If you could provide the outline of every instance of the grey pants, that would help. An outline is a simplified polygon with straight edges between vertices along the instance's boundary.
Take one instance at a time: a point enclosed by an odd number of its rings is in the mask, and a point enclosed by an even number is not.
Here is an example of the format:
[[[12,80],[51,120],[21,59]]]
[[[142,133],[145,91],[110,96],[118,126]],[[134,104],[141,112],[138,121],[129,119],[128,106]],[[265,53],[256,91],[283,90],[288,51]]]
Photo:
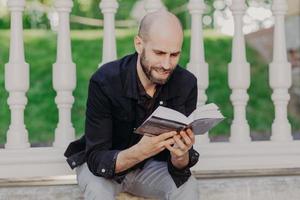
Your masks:
[[[77,178],[78,184],[81,190],[84,194],[85,200],[114,200],[118,193],[123,192],[127,192],[137,196],[159,199],[164,200],[199,200],[199,196],[198,185],[196,180],[192,175],[187,182],[182,185],[178,188],[176,186],[167,170],[167,166],[166,162],[162,162],[151,160],[149,160],[145,165],[143,169],[138,169],[134,171],[127,174],[121,185],[113,180],[107,179],[93,175],[89,170],[86,163],[76,168]]]

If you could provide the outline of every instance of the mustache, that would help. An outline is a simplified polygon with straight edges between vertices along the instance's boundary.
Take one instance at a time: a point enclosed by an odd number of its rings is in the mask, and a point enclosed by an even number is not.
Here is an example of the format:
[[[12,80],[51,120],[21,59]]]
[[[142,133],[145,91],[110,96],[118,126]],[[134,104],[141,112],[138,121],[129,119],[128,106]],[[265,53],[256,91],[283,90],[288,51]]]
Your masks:
[[[167,69],[167,70],[162,67],[153,67],[155,66],[151,67],[151,69],[161,72],[171,72],[172,70],[171,69]]]

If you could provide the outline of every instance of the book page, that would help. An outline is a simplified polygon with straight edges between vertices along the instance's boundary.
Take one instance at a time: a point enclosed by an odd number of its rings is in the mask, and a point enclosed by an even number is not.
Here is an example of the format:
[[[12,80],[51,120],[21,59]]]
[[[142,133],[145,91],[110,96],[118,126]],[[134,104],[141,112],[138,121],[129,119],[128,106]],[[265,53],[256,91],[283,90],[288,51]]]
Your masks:
[[[166,107],[160,106],[149,116],[148,120],[149,119],[153,116],[160,118],[161,118],[165,119],[179,122],[187,125],[188,124],[192,122],[183,114],[177,111]]]
[[[204,105],[200,106],[199,106],[193,111],[189,117],[188,117],[190,121],[193,121],[198,119],[207,118],[224,118],[224,117],[218,109],[218,106],[213,103],[212,103]]]

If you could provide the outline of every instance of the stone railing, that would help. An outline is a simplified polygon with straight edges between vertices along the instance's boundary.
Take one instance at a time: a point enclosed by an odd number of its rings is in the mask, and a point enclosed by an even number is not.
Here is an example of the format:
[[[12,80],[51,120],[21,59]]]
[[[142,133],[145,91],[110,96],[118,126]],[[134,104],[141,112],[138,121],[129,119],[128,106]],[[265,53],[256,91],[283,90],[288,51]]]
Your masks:
[[[287,10],[286,0],[273,0],[272,10],[274,15],[275,21],[273,61],[269,64],[269,83],[273,90],[272,99],[275,109],[275,117],[272,127],[272,135],[270,141],[251,141],[249,125],[247,121],[246,108],[249,97],[247,90],[250,84],[250,66],[246,59],[245,41],[242,30],[243,26],[242,20],[246,7],[245,0],[232,0],[231,10],[233,14],[235,26],[232,48],[232,59],[228,66],[228,83],[232,91],[230,98],[234,111],[234,117],[231,127],[231,133],[229,142],[219,143],[210,142],[208,134],[197,137],[195,147],[201,154],[200,161],[193,169],[196,174],[204,174],[224,172],[261,171],[300,168],[300,141],[293,140],[291,132],[291,126],[287,119],[287,105],[290,97],[288,91],[291,84],[291,66],[287,61],[284,26],[284,16]],[[17,178],[64,175],[73,174],[66,163],[63,154],[67,144],[75,138],[74,130],[71,120],[71,110],[74,100],[72,93],[76,86],[76,65],[72,62],[70,38],[69,17],[73,4],[72,0],[55,0],[54,5],[59,15],[59,25],[57,43],[57,59],[53,66],[53,86],[57,93],[55,100],[59,111],[59,121],[55,133],[55,140],[52,147],[31,148],[28,139],[28,132],[24,123],[24,110],[27,103],[26,93],[29,88],[29,65],[25,62],[22,32],[22,15],[25,5],[25,0],[8,0],[8,8],[11,13],[11,35],[9,61],[5,66],[5,87],[9,94],[7,101],[11,112],[11,121],[7,135],[7,140],[4,149],[0,149],[0,178]],[[209,83],[208,64],[205,60],[204,53],[202,26],[202,16],[205,6],[203,0],[189,0],[188,7],[192,21],[191,34],[190,59],[187,67],[198,79],[198,104],[204,104],[207,99],[206,93]],[[102,0],[99,5],[104,17],[104,30],[102,63],[116,59],[115,17],[118,7],[118,0]],[[147,0],[145,6],[147,13],[160,9],[162,5],[161,0]]]

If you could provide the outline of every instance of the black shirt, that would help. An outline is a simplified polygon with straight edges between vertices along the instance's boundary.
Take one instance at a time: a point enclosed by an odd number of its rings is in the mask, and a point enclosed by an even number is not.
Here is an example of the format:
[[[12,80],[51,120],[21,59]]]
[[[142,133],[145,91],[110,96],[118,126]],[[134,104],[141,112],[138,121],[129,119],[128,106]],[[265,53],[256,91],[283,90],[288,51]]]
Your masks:
[[[159,105],[168,107],[176,110],[188,116],[196,107],[197,95],[197,82],[195,77],[188,71],[177,66],[167,82],[156,89],[154,96],[150,97],[145,91],[142,85],[139,81],[136,69],[137,57],[137,53],[123,57],[124,58],[105,64],[94,73],[90,80],[86,112],[85,133],[83,137],[71,143],[66,150],[65,155],[70,166],[74,168],[86,161],[90,170],[94,175],[116,180],[120,183],[128,172],[138,168],[142,168],[147,159],[127,170],[120,173],[115,173],[115,167],[117,156],[119,152],[136,144],[141,139],[140,135],[134,133],[135,128],[139,126]],[[189,165],[183,169],[178,169],[173,166],[170,160],[170,154],[167,149],[150,158],[161,161],[166,161],[168,166],[168,170],[177,187],[187,181],[191,174],[190,168],[197,163],[199,155],[193,148],[189,150]]]
[[[152,97],[146,93],[146,92],[138,76],[137,77],[137,84],[139,96],[138,95],[137,110],[137,118],[135,118],[141,120],[137,122],[137,124],[141,124],[144,120],[150,116],[156,106],[154,105],[158,103],[157,100],[157,98],[159,94],[161,89],[161,85],[157,85],[156,88],[156,90]]]

